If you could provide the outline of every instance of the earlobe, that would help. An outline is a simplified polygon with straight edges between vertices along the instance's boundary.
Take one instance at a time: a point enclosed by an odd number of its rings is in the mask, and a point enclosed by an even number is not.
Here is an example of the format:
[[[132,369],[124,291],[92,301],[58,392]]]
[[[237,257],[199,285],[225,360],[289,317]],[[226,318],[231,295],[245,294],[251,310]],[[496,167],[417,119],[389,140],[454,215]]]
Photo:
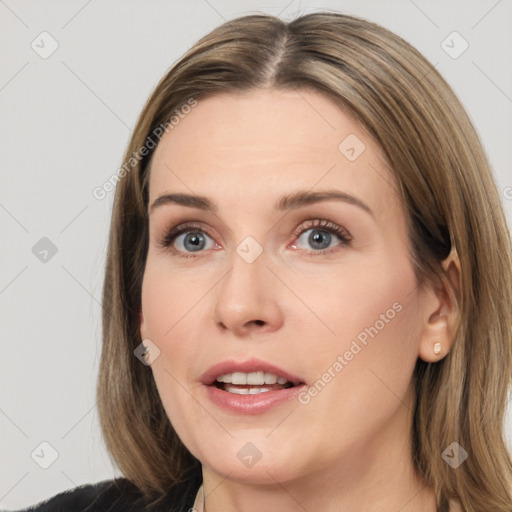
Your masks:
[[[436,288],[433,284],[427,293],[428,297],[426,301],[425,322],[422,331],[419,349],[419,357],[426,362],[436,362],[444,358],[452,348],[456,335],[460,318],[461,278],[460,261],[454,248],[449,256],[442,262],[443,273],[440,277],[440,283]]]

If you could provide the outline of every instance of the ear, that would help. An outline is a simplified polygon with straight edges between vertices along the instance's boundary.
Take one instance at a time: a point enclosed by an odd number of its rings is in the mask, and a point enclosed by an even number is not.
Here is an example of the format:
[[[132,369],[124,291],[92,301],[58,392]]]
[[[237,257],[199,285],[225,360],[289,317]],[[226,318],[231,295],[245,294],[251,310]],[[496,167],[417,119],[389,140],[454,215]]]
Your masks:
[[[461,277],[460,261],[454,248],[449,256],[442,263],[443,272],[441,276],[441,283],[429,285],[425,292],[424,313],[424,320],[419,349],[419,357],[426,362],[436,362],[444,358],[452,348],[460,319]]]

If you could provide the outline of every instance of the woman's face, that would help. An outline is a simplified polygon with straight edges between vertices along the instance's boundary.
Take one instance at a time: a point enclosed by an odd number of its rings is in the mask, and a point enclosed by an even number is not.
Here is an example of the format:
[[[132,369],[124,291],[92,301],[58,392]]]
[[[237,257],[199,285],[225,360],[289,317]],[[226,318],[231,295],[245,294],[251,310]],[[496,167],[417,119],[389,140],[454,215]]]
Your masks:
[[[242,94],[224,94],[201,99],[159,143],[152,162],[149,188],[150,240],[142,290],[141,336],[154,351],[151,367],[167,415],[184,444],[211,472],[254,483],[284,482],[327,470],[342,471],[349,461],[352,476],[377,458],[394,458],[392,447],[407,445],[412,393],[410,383],[427,314],[424,297],[417,287],[409,255],[404,212],[395,185],[380,148],[361,127],[325,97],[315,92],[264,90]]]

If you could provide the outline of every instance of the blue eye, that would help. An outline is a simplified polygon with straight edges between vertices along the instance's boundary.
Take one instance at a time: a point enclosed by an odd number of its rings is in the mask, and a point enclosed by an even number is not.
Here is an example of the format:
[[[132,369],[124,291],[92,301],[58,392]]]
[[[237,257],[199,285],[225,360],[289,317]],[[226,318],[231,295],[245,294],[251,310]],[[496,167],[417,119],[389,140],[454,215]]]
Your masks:
[[[306,221],[294,230],[293,234],[297,239],[292,245],[293,249],[303,249],[296,243],[307,244],[313,249],[305,249],[309,255],[318,255],[327,253],[350,245],[352,237],[345,229],[329,221],[316,219]],[[169,249],[183,257],[195,258],[203,251],[222,248],[210,235],[206,233],[201,224],[187,223],[171,229],[158,238],[158,245],[165,249]],[[338,243],[332,245],[337,239]]]
[[[177,250],[182,250],[190,252],[197,252],[206,249],[208,249],[207,245],[208,239],[212,242],[214,241],[211,238],[203,232],[199,231],[187,231],[175,237],[175,242]]]
[[[198,224],[189,223],[171,229],[158,239],[158,245],[165,249],[171,249],[184,257],[197,257],[194,253],[198,253],[213,248],[211,247],[220,248],[206,232],[202,226]]]
[[[306,239],[306,241],[313,249],[317,249],[324,250],[329,247],[334,238],[332,234],[326,230],[310,229],[303,232],[298,241]],[[311,232],[307,238],[306,236],[307,232]]]
[[[316,219],[307,221],[299,226],[294,232],[298,242],[307,243],[314,250],[309,252],[313,254],[324,254],[336,249],[340,246],[344,247],[350,245],[351,237],[349,233],[343,228],[329,221]],[[338,243],[333,246],[330,244],[337,239]]]

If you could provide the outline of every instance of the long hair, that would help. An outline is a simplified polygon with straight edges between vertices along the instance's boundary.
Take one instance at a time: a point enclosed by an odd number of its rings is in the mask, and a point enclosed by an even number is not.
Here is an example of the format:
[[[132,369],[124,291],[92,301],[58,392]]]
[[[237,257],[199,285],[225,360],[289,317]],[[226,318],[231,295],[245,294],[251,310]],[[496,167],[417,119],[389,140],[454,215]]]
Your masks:
[[[148,247],[148,181],[151,157],[162,127],[170,130],[184,107],[215,93],[240,92],[267,88],[317,91],[327,96],[366,128],[383,150],[402,193],[407,218],[410,255],[419,285],[444,279],[441,263],[451,252],[459,257],[461,273],[458,328],[452,349],[440,362],[428,363],[418,359],[414,373],[415,403],[411,434],[415,469],[427,484],[434,486],[438,505],[450,498],[458,499],[466,511],[510,511],[512,502],[512,464],[504,436],[504,416],[512,372],[512,281],[511,240],[500,199],[487,158],[472,123],[450,86],[420,53],[400,37],[371,22],[344,14],[323,12],[304,15],[288,22],[266,15],[251,15],[228,21],[198,41],[163,77],[144,107],[127,148],[115,192],[103,291],[103,344],[97,392],[100,423],[109,454],[126,477],[136,484],[147,496],[160,496],[199,465],[176,435],[166,415],[149,367],[142,365],[133,352],[141,342],[139,326],[142,281]],[[469,455],[459,467],[453,468],[441,457],[444,450],[456,441]]]

